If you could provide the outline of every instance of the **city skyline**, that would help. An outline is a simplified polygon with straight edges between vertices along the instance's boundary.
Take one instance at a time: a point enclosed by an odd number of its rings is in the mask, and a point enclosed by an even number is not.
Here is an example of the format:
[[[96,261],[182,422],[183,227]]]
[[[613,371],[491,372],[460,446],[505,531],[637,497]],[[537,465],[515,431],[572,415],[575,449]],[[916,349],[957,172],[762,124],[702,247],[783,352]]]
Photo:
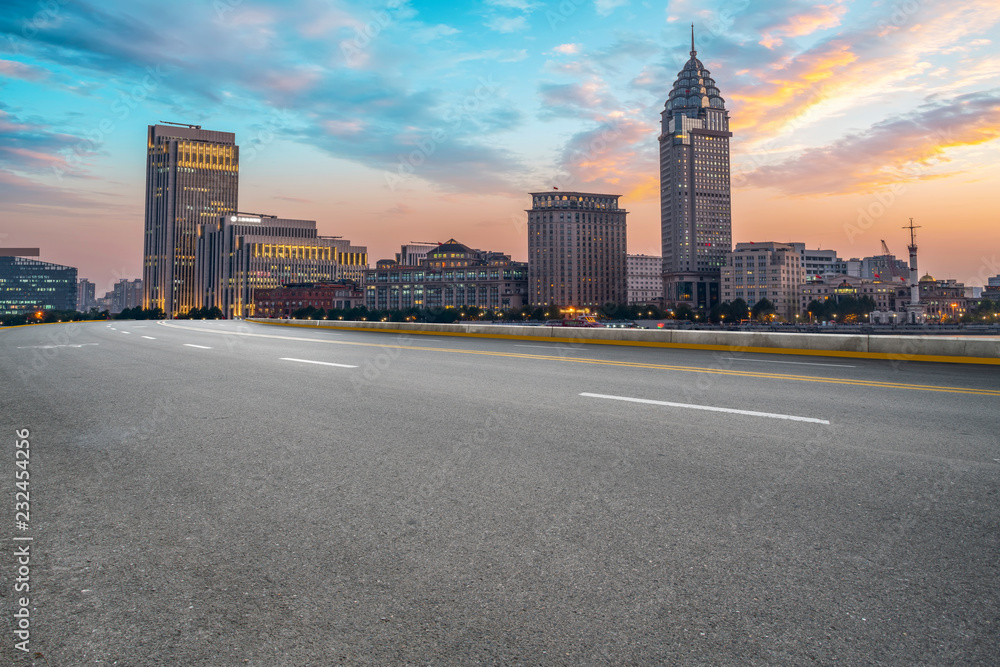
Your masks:
[[[658,115],[686,58],[692,21],[700,59],[719,78],[732,119],[733,241],[794,241],[836,250],[845,258],[879,254],[883,237],[896,256],[904,259],[909,217],[920,225],[921,271],[978,285],[1000,272],[995,256],[1000,234],[989,207],[1000,168],[989,160],[1000,132],[997,43],[1000,8],[989,2],[882,4],[864,8],[837,2],[809,7],[796,2],[668,3],[665,7],[610,0],[551,4],[496,0],[456,12],[436,3],[309,3],[290,8],[257,2],[103,4],[98,12],[67,4],[15,2],[0,20],[0,207],[5,219],[0,245],[42,247],[43,260],[77,267],[103,291],[115,279],[142,276],[143,154],[135,150],[148,125],[175,120],[235,134],[243,163],[241,209],[318,222],[319,233],[342,235],[369,247],[371,260],[389,257],[402,242],[460,237],[471,246],[501,250],[526,260],[526,209],[532,192],[550,188],[619,193],[630,214],[629,253],[659,252]]]

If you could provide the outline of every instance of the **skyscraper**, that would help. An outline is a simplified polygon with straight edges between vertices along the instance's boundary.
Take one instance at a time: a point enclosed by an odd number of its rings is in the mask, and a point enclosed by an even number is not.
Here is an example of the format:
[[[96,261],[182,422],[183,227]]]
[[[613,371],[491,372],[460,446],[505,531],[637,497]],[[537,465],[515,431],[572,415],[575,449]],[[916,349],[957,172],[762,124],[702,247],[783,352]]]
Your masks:
[[[724,100],[709,73],[696,56],[693,25],[690,57],[678,76],[661,115],[660,154],[661,207],[661,233],[665,300],[669,303],[684,303],[696,308],[708,308],[719,301],[720,270],[732,248],[730,182],[729,119]]]
[[[553,191],[531,193],[533,206],[528,211],[529,300],[532,305],[552,305],[582,307],[595,307],[607,304],[624,304],[627,298],[626,281],[626,210],[619,207],[619,195]]]
[[[148,129],[143,283],[143,308],[162,308],[168,316],[177,315],[197,306],[195,253],[198,226],[237,212],[239,164],[239,150],[233,133],[202,130],[200,126],[152,125]]]

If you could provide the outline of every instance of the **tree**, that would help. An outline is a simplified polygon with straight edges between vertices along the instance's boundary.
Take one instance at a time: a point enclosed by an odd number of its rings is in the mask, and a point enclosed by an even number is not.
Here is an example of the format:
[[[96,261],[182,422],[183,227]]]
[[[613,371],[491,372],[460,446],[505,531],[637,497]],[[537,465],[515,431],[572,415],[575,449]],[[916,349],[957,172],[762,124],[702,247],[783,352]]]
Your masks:
[[[762,298],[755,303],[751,311],[751,316],[759,321],[766,321],[775,311],[774,305],[767,298]]]

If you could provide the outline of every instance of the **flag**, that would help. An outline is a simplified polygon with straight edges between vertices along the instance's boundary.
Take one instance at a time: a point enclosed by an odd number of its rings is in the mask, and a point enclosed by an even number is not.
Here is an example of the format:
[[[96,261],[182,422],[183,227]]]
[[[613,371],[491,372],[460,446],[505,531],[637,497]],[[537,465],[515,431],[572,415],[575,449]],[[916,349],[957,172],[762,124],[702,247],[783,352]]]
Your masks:
[[[553,186],[554,191],[555,190],[558,190],[558,187]]]

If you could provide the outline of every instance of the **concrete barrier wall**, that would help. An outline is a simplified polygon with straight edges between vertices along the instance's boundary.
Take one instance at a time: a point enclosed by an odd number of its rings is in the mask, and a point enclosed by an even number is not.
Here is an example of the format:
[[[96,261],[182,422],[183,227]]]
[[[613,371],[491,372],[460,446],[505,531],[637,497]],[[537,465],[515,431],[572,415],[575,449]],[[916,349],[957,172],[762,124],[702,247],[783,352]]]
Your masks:
[[[567,342],[594,343],[775,353],[956,362],[1000,364],[1000,337],[908,336],[732,331],[699,331],[695,330],[591,328],[478,324],[474,323],[432,324],[401,322],[367,322],[315,320],[284,320],[250,319],[257,322],[284,325],[395,332],[413,335],[417,339],[426,334],[538,339]]]

